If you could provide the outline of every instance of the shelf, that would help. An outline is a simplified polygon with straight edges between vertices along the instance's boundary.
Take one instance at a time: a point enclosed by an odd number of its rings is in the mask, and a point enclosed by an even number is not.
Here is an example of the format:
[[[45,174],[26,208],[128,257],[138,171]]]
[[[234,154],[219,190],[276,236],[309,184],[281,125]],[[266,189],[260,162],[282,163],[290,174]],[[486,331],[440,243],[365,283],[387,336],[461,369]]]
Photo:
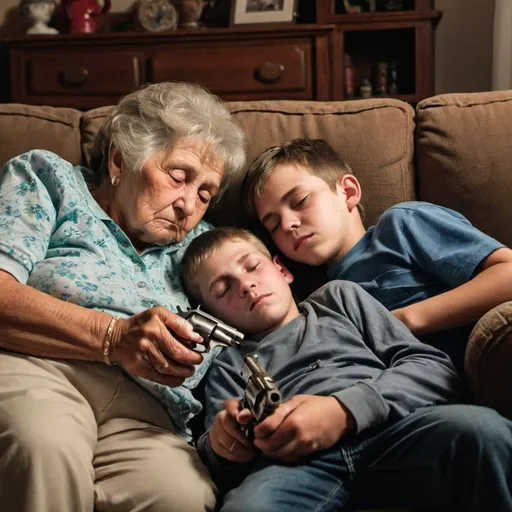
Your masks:
[[[329,22],[334,23],[342,28],[353,25],[358,25],[369,24],[373,25],[378,24],[386,24],[391,23],[395,24],[419,22],[432,20],[433,21],[438,21],[442,15],[441,11],[434,10],[425,12],[407,11],[383,12],[371,12],[348,14],[334,14]]]

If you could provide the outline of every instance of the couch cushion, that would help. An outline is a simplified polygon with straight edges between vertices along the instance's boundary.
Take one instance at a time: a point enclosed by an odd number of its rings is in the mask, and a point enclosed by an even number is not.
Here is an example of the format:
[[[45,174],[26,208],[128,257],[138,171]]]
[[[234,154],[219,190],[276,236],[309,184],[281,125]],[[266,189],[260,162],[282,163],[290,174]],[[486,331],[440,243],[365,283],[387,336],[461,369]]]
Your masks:
[[[465,364],[466,373],[476,402],[496,409],[503,414],[512,418],[512,308],[512,302],[506,302],[494,308],[481,318],[471,333],[466,351]]]
[[[81,115],[79,111],[72,109],[22,105],[18,104],[0,104],[0,131],[1,135],[0,154],[0,166],[13,157],[20,154],[33,149],[44,149],[52,151],[74,164],[80,164],[81,158],[79,124]]]
[[[106,106],[90,110],[83,114],[81,122],[81,138],[82,152],[85,165],[90,166],[90,159],[95,137],[98,131],[105,122],[108,116],[112,110],[114,106]]]
[[[509,227],[512,223],[512,173],[511,169],[512,155],[512,91],[499,92],[443,95],[427,99],[418,104],[416,122],[417,126],[416,141],[419,187],[418,194],[420,199],[450,207],[464,214],[479,228],[507,245],[512,245],[512,231]]]
[[[347,102],[252,101],[248,102],[232,102],[228,104],[229,109],[240,123],[248,138],[248,163],[252,161],[257,154],[270,146],[298,137],[324,138],[348,161],[363,187],[363,203],[366,213],[366,224],[373,224],[381,213],[390,206],[399,202],[414,199],[413,153],[414,111],[407,103],[389,99],[373,99]],[[243,215],[238,197],[238,190],[242,180],[241,176],[219,208],[210,212],[209,218],[219,224],[240,224]]]

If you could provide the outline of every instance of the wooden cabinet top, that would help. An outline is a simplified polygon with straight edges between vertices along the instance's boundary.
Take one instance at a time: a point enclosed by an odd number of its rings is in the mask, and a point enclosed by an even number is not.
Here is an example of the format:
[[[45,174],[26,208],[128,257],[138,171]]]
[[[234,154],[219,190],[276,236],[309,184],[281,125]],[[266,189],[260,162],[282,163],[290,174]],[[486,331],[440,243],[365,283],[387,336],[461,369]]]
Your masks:
[[[193,41],[200,40],[204,41],[213,40],[246,40],[272,37],[281,39],[307,35],[320,35],[327,34],[334,29],[335,25],[269,23],[260,25],[244,25],[227,28],[211,28],[181,29],[171,32],[152,33],[146,32],[109,32],[89,34],[28,35],[20,37],[9,38],[4,41],[9,48],[24,47],[52,46],[77,45],[127,44],[148,45],[163,43]]]

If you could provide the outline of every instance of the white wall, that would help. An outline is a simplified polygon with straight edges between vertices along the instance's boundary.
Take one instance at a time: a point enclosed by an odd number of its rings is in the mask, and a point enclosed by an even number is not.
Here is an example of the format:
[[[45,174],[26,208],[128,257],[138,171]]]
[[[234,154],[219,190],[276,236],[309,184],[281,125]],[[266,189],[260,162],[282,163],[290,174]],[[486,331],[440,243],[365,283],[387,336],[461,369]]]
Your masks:
[[[436,44],[436,93],[487,91],[491,89],[494,6],[496,0],[435,0],[436,8],[444,12],[437,30],[435,38]]]

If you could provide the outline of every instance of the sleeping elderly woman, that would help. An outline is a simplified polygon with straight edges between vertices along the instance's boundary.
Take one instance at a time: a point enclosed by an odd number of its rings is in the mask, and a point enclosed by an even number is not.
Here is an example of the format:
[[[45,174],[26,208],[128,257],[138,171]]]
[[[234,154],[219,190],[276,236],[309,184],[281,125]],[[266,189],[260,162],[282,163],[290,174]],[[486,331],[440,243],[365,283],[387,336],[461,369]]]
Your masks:
[[[198,86],[175,83],[155,84],[124,97],[114,109],[96,139],[91,169],[72,165],[51,152],[36,150],[7,161],[0,175],[0,509],[4,512],[159,511],[193,512],[215,509],[215,489],[195,450],[188,443],[186,421],[201,408],[189,391],[204,373],[209,361],[177,340],[202,341],[187,322],[172,311],[189,306],[179,280],[179,264],[187,243],[209,226],[201,220],[210,203],[245,165],[245,137],[221,101]]]

